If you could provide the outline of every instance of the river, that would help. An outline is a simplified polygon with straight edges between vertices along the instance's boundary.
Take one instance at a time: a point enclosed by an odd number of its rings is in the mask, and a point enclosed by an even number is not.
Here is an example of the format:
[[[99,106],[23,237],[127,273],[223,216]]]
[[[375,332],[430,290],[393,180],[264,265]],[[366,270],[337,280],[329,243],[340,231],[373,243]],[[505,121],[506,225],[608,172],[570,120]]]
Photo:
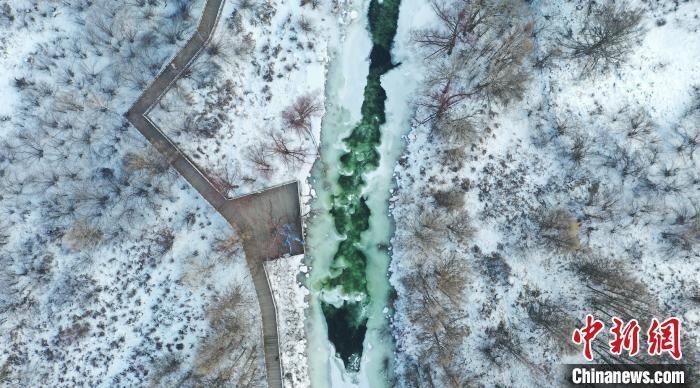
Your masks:
[[[390,240],[394,226],[389,215],[388,202],[394,183],[392,177],[393,167],[403,148],[401,137],[410,126],[405,119],[387,120],[387,106],[406,110],[406,95],[388,99],[384,87],[387,82],[400,87],[403,76],[395,71],[390,55],[398,19],[400,0],[371,0],[362,18],[350,26],[345,39],[329,68],[326,89],[326,113],[322,124],[321,157],[314,167],[312,179],[315,196],[307,230],[307,262],[311,268],[308,284],[311,294],[309,318],[307,324],[312,387],[346,386],[387,387],[392,379],[393,343],[389,326],[391,289],[387,274],[390,261]]]

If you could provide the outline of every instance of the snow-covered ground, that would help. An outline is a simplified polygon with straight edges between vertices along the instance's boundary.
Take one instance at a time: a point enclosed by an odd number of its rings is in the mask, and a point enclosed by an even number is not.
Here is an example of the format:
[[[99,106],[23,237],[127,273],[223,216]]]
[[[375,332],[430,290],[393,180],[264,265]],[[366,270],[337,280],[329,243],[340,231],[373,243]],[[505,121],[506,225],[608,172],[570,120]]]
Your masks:
[[[235,197],[294,180],[299,180],[302,195],[309,196],[309,188],[305,181],[318,154],[320,123],[323,114],[324,88],[329,45],[337,39],[339,25],[343,18],[329,2],[321,2],[316,8],[309,5],[302,7],[295,1],[268,1],[253,9],[240,8],[236,2],[230,1],[226,5],[209,45],[194,62],[188,75],[180,79],[149,114],[151,119],[210,176],[224,194]],[[282,114],[301,100],[305,103],[302,115],[308,117],[291,126]]]
[[[304,255],[299,255],[291,257],[283,258],[265,263],[265,269],[268,276],[277,311],[278,331],[283,378],[285,387],[310,387],[310,382],[308,368],[307,345],[305,329],[305,311],[308,306],[307,302],[309,291],[304,285],[301,276],[309,270],[303,263]]]
[[[392,281],[397,290],[395,332],[398,341],[400,382],[405,387],[430,379],[438,385],[533,386],[554,384],[562,377],[552,365],[583,360],[580,349],[571,343],[571,333],[590,312],[610,326],[608,312],[639,320],[645,330],[652,315],[662,319],[675,315],[682,318],[686,362],[693,362],[699,339],[700,309],[697,303],[700,245],[699,225],[700,181],[697,146],[700,128],[700,31],[698,2],[627,2],[625,7],[641,9],[643,31],[620,66],[582,74],[582,61],[569,58],[560,40],[570,28],[576,35],[592,2],[533,1],[523,11],[524,25],[532,21],[532,51],[523,66],[529,78],[522,98],[503,103],[466,100],[456,110],[469,118],[475,132],[465,138],[447,140],[427,125],[416,124],[408,138],[407,151],[395,170],[399,189],[393,200],[397,231],[393,242]],[[600,335],[597,361],[606,362],[608,333]],[[433,58],[425,63],[424,74],[439,73],[440,59]]]
[[[168,1],[115,3],[111,1],[81,1],[51,2],[18,0],[0,3],[0,65],[5,75],[0,81],[0,308],[0,385],[29,387],[210,385],[218,381],[258,387],[264,379],[258,309],[243,253],[232,229],[186,182],[174,174],[134,128],[130,127],[123,115],[142,90],[193,32],[203,1]]]

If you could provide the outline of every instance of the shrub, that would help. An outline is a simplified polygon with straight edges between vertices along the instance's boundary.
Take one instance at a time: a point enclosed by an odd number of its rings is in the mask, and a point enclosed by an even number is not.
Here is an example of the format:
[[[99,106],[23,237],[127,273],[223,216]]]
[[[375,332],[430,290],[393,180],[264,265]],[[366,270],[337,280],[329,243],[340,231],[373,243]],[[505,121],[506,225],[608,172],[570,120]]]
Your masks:
[[[466,156],[466,152],[464,147],[451,147],[443,150],[441,155],[442,157],[441,159],[442,163],[449,166],[456,171],[463,167]]]
[[[176,354],[168,354],[154,362],[152,369],[153,373],[150,374],[150,378],[151,386],[156,387],[176,385],[177,382],[169,380],[182,368],[182,361]]]
[[[90,329],[90,324],[88,323],[80,324],[82,323],[74,323],[74,324],[66,328],[60,330],[57,336],[58,343],[64,346],[69,346],[74,344],[89,333]]]
[[[238,0],[236,3],[236,8],[240,11],[247,11],[254,12],[259,5],[257,0]]]
[[[450,209],[461,209],[464,205],[464,193],[460,191],[454,190],[448,191],[440,191],[433,193],[433,197],[435,201],[439,206],[444,207]]]
[[[300,0],[300,6],[303,7],[308,4],[310,4],[312,8],[312,9],[316,9],[319,5],[320,4],[320,0]]]
[[[142,153],[129,152],[122,158],[122,163],[126,171],[129,173],[137,171],[142,171],[151,176],[161,175],[169,170],[169,165],[166,160],[157,153],[152,152]]]
[[[156,243],[158,248],[158,252],[161,256],[171,250],[175,240],[175,236],[173,232],[169,229],[162,229],[158,231],[152,241]]]
[[[483,257],[479,261],[481,264],[481,268],[484,274],[490,279],[492,283],[502,285],[508,285],[512,270],[510,266],[502,255],[497,252],[492,252],[492,253]]]
[[[566,251],[573,251],[579,249],[580,243],[578,235],[579,229],[578,221],[566,209],[555,209],[546,212],[539,220],[539,227],[540,235],[544,240],[547,245]]]
[[[6,27],[12,24],[12,23],[15,19],[15,17],[10,6],[7,2],[3,2],[0,6],[0,26]]]
[[[466,145],[470,145],[478,138],[478,132],[471,120],[467,118],[454,119],[447,117],[437,122],[433,129],[442,141],[448,144],[463,146]]]
[[[5,245],[9,242],[9,237],[10,235],[5,231],[9,229],[6,225],[0,224],[0,247],[4,246]]]
[[[84,221],[78,221],[64,234],[63,239],[64,243],[71,249],[76,251],[86,249],[93,248],[100,243],[104,236],[103,231],[98,227],[90,224]]]

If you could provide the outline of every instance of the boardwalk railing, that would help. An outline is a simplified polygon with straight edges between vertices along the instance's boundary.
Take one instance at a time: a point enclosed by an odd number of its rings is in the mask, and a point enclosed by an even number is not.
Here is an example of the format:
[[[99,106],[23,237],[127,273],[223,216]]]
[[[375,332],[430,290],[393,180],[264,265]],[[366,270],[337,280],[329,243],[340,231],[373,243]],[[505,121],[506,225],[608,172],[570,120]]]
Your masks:
[[[148,118],[148,113],[199,55],[211,38],[221,14],[225,0],[207,0],[196,30],[183,48],[177,53],[148,86],[126,114],[128,119],[160,153],[164,155],[172,167],[186,180],[236,229],[250,234],[249,238],[244,239],[244,248],[253,279],[262,318],[262,329],[267,380],[269,388],[282,388],[282,373],[277,326],[277,310],[263,261],[276,258],[284,254],[303,254],[303,244],[296,244],[292,247],[282,246],[270,246],[269,225],[273,220],[286,220],[299,236],[303,236],[300,210],[298,182],[295,181],[232,199],[227,199],[223,193],[219,192],[206,175],[153,121]]]

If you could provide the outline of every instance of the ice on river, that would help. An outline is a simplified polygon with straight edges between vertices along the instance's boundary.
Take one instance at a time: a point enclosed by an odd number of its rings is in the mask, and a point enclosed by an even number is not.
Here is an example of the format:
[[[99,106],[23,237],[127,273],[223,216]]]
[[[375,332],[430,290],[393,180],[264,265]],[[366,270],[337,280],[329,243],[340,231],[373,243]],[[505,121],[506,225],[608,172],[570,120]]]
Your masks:
[[[315,217],[310,221],[306,252],[312,254],[309,284],[312,293],[307,325],[309,340],[309,358],[312,387],[386,387],[385,360],[393,361],[393,342],[387,323],[389,311],[387,304],[390,288],[387,273],[390,259],[388,248],[393,229],[392,221],[389,215],[388,202],[394,186],[393,176],[394,166],[404,147],[402,138],[410,129],[411,99],[418,83],[417,74],[413,74],[409,61],[383,75],[381,83],[387,94],[386,109],[387,122],[383,125],[379,151],[381,158],[379,167],[365,176],[366,186],[364,190],[371,213],[369,230],[363,234],[362,247],[368,258],[367,271],[368,290],[370,298],[368,327],[359,373],[348,374],[328,340],[325,321],[320,305],[320,292],[318,283],[327,276],[329,266],[341,237],[336,235],[332,217],[328,213],[332,194],[337,187],[339,156],[346,151],[342,140],[359,120],[368,66],[367,58],[372,44],[366,25],[366,8],[349,31],[341,47],[341,54],[337,56],[331,65],[327,87],[327,112],[323,123],[321,161],[316,165],[314,189],[317,195],[314,206]],[[404,50],[408,34],[402,34],[401,16],[396,50]],[[406,19],[406,11],[400,15]]]

